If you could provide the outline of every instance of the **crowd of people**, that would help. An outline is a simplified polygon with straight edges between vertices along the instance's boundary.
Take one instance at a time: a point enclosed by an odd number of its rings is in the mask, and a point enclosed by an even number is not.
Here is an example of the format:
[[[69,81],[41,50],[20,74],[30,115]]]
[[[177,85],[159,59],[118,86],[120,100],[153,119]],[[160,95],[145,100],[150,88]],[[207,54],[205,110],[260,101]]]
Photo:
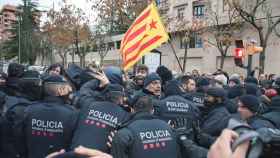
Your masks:
[[[248,154],[257,141],[246,139],[233,149],[234,142],[240,138],[243,133],[230,127],[231,120],[235,120],[248,129],[264,134],[265,129],[272,131],[280,129],[280,79],[275,76],[268,78],[261,74],[259,79],[252,76],[245,78],[237,74],[229,75],[221,70],[211,74],[200,74],[196,69],[191,73],[173,75],[167,67],[161,66],[154,72],[150,72],[147,66],[141,65],[135,66],[135,72],[128,75],[118,67],[110,66],[102,69],[94,65],[89,65],[85,70],[75,65],[70,65],[67,69],[59,64],[51,65],[44,74],[34,71],[27,71],[24,66],[16,63],[11,63],[8,68],[8,73],[0,73],[0,158],[83,158],[87,157],[94,158],[160,158],[245,158],[255,154]],[[257,150],[263,150],[261,157],[279,157],[278,142],[270,140],[262,142],[264,147]],[[266,133],[266,140],[270,136]]]

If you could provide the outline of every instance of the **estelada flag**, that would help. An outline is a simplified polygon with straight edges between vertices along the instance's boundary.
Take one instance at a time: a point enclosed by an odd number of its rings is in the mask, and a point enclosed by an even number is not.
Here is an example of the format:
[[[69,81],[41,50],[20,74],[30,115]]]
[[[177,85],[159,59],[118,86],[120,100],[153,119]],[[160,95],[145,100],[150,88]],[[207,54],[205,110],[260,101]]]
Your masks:
[[[124,71],[126,71],[141,59],[142,56],[154,49],[158,47],[163,43],[167,41],[168,41],[169,37],[162,23],[155,3],[153,2],[139,15],[130,27],[125,34],[123,40],[122,38],[120,52],[122,56],[123,63],[123,67]]]

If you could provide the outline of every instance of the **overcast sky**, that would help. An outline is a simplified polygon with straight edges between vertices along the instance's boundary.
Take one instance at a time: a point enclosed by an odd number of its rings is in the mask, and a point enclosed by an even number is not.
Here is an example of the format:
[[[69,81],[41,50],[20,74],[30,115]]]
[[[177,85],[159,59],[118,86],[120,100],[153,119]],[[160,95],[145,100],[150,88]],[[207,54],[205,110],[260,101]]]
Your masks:
[[[91,25],[96,21],[95,19],[95,15],[96,15],[93,10],[92,12],[91,6],[87,1],[89,0],[67,0],[67,3],[72,4],[73,4],[77,7],[82,9],[86,13],[89,18],[90,16]],[[61,6],[62,0],[31,0],[39,3],[39,9],[45,11],[51,9],[54,5],[55,10],[58,10]],[[3,5],[8,4],[17,5],[21,3],[23,1],[21,0],[0,0],[0,9],[1,9]]]

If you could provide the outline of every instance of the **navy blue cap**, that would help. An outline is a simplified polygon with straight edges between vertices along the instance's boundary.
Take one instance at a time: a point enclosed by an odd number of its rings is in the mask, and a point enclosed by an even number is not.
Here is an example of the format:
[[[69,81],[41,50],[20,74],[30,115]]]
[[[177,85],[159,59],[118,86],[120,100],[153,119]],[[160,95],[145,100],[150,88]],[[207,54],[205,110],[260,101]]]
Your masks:
[[[161,81],[161,80],[160,76],[156,73],[152,73],[148,75],[147,75],[145,79],[144,80],[144,87],[146,87],[152,82],[157,80]]]
[[[118,84],[110,84],[108,85],[107,85],[104,91],[104,93],[114,93],[116,95],[124,95],[124,90],[123,86],[122,86]]]
[[[58,75],[50,75],[45,78],[44,79],[44,83],[50,82],[55,83],[67,83],[67,82],[62,76]]]
[[[209,88],[206,93],[208,93],[206,94],[214,97],[220,97],[224,98],[226,95],[226,93],[224,89],[223,88],[213,87],[214,88]]]
[[[251,111],[254,112],[258,112],[260,107],[260,102],[258,98],[256,96],[252,95],[244,95],[239,98],[240,100],[244,105],[246,107]]]

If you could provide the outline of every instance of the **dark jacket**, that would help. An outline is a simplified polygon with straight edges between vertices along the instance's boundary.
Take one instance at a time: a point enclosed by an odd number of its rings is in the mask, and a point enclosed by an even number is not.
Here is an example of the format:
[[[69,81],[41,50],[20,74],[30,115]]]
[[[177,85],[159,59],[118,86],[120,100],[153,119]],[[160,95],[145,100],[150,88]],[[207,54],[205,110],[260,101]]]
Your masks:
[[[156,96],[154,95],[146,89],[142,89],[136,92],[135,93],[131,98],[132,99],[128,100],[129,105],[132,106],[136,103],[139,98],[145,96],[151,96],[149,97],[153,98],[154,102],[157,103],[159,101],[160,97],[161,96]]]
[[[159,116],[162,119],[166,121],[173,120],[173,121],[177,119],[178,117],[183,118],[181,117],[187,118],[193,121],[198,120],[200,116],[200,112],[198,108],[190,101],[189,101],[178,95],[171,95],[173,96],[168,96],[168,97],[164,99],[159,101],[159,104],[155,105],[155,115]]]
[[[158,119],[154,116],[148,113],[144,112],[134,114],[131,118],[131,120],[124,125],[122,127],[116,134],[113,140],[112,145],[112,154],[114,158],[126,158],[151,157],[158,157],[163,154],[165,158],[176,158],[180,157],[177,143],[175,134],[169,126],[168,124],[163,121]]]
[[[75,127],[76,129],[77,113],[74,108],[69,105],[63,104],[63,100],[57,97],[49,97],[42,102],[36,103],[29,106],[28,107],[25,112],[25,118],[23,124],[23,132],[25,136],[25,142],[27,146],[26,152],[27,154],[27,158],[43,158],[52,152],[64,149],[68,150],[73,134]]]
[[[247,120],[247,122],[252,128],[256,130],[260,128],[276,128],[273,122],[266,118],[260,115],[256,115],[252,117]]]
[[[108,135],[129,118],[129,114],[125,111],[118,105],[111,102],[104,101],[102,102],[93,102],[88,105],[83,105],[79,115],[79,121],[72,141],[71,148],[72,149],[81,145],[86,147],[100,150],[104,152],[108,152],[109,150],[106,144]]]
[[[183,96],[184,98],[188,100],[193,102],[197,107],[202,108],[204,105],[204,94],[199,92],[193,92],[191,93],[185,93]]]
[[[276,110],[271,110],[268,112],[263,114],[262,116],[267,119],[273,122],[275,126],[279,129],[280,129],[280,109],[274,109]]]
[[[21,127],[23,121],[24,119],[24,112],[27,107],[31,104],[33,104],[31,102],[23,98],[19,97],[16,97],[6,96],[3,111],[3,118],[1,125],[2,127],[0,133],[1,133],[0,146],[1,150],[2,148],[2,152],[0,152],[0,157],[11,158],[15,158],[17,154],[18,155],[22,156],[24,155],[25,147],[23,144],[24,143],[22,139],[21,140],[21,136],[24,137],[22,134],[21,128],[20,129],[18,133],[18,127]]]
[[[105,87],[104,88],[100,88],[99,85],[100,82],[99,81],[94,79],[87,82],[81,87],[78,96],[79,96],[75,105],[78,109],[82,108],[83,105],[88,105],[92,102],[97,101],[104,101],[105,99],[103,94],[102,93]]]
[[[219,104],[205,110],[203,115],[202,124],[201,128],[203,132],[210,134],[212,136],[219,136],[223,129],[224,129],[227,127],[229,119],[230,119],[230,114],[226,108],[224,104]]]

